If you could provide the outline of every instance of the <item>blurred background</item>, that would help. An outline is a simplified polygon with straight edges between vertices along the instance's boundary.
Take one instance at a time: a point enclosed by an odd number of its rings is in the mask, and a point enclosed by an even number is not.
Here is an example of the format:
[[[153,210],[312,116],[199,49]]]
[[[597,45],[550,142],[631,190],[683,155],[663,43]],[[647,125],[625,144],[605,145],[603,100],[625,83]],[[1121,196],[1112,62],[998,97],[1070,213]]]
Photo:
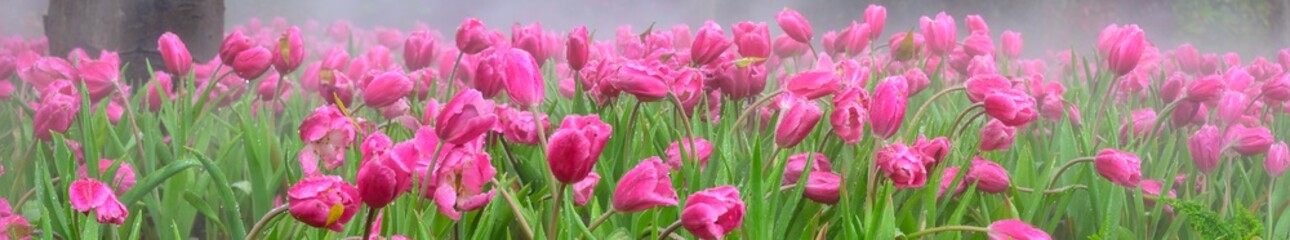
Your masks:
[[[727,29],[735,22],[748,20],[769,22],[773,33],[778,31],[772,16],[784,7],[796,8],[809,19],[819,35],[833,29],[841,29],[852,21],[862,18],[864,8],[870,4],[885,5],[890,12],[884,38],[896,32],[914,29],[919,17],[945,11],[955,17],[963,32],[962,19],[967,14],[979,14],[988,21],[994,34],[1009,30],[1021,32],[1026,42],[1026,57],[1042,57],[1047,51],[1073,48],[1080,51],[1091,50],[1098,32],[1109,23],[1138,23],[1155,44],[1163,49],[1170,49],[1184,42],[1192,43],[1203,52],[1236,52],[1246,58],[1273,55],[1277,49],[1290,46],[1290,0],[1154,0],[1126,1],[1104,0],[1057,1],[1006,0],[996,1],[906,0],[857,1],[849,0],[786,1],[754,0],[574,0],[512,1],[490,0],[457,1],[443,0],[187,0],[105,0],[87,1],[47,0],[3,0],[6,7],[0,9],[0,35],[36,36],[47,33],[51,39],[51,54],[61,55],[56,33],[68,24],[59,25],[51,15],[66,14],[67,8],[80,8],[78,14],[102,14],[101,20],[119,16],[127,19],[113,23],[127,28],[145,22],[172,17],[158,12],[179,11],[189,15],[196,14],[226,31],[256,18],[268,25],[274,17],[283,17],[292,25],[304,25],[311,21],[324,27],[338,20],[346,20],[358,28],[388,27],[407,30],[423,23],[450,36],[464,17],[478,17],[490,27],[508,31],[512,23],[541,22],[548,31],[564,32],[581,23],[598,32],[600,40],[611,39],[614,28],[623,24],[633,24],[637,32],[654,22],[665,28],[677,23],[700,24],[707,19],[715,20]],[[196,25],[169,24],[168,28],[198,28]],[[201,48],[212,43],[189,43],[189,48]],[[216,46],[222,36],[207,34],[213,41]],[[139,39],[155,42],[156,36],[138,36]],[[86,29],[76,29],[72,34],[81,35]],[[159,34],[163,31],[151,31],[140,35]],[[189,42],[191,34],[180,33]]]

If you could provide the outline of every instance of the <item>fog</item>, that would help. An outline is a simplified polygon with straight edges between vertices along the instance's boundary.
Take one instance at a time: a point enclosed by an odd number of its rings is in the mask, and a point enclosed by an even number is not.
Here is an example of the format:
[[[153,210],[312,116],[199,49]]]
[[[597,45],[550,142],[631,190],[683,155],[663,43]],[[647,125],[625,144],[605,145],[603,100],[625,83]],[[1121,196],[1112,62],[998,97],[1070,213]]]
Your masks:
[[[1184,42],[1194,43],[1202,52],[1236,52],[1248,59],[1255,55],[1270,56],[1278,49],[1290,46],[1290,34],[1284,26],[1290,25],[1290,3],[1280,0],[1214,1],[1190,0],[1168,1],[1034,1],[1016,0],[992,1],[988,4],[939,0],[883,1],[872,2],[837,0],[807,1],[729,0],[659,0],[655,1],[605,0],[504,1],[496,0],[459,1],[439,0],[289,0],[273,1],[251,0],[226,0],[226,29],[255,17],[268,21],[274,17],[284,17],[292,24],[303,24],[309,19],[325,25],[342,18],[362,28],[383,27],[410,29],[418,23],[424,23],[449,35],[465,17],[478,17],[490,27],[508,31],[512,23],[541,22],[546,30],[562,32],[582,23],[598,33],[599,40],[609,40],[618,25],[631,24],[639,32],[652,23],[664,28],[681,22],[696,26],[709,19],[717,21],[727,30],[737,21],[765,21],[775,30],[773,15],[785,7],[797,9],[810,20],[818,36],[832,29],[840,29],[854,20],[862,20],[864,7],[872,3],[888,7],[889,15],[883,39],[898,31],[916,30],[918,17],[945,11],[955,17],[964,33],[962,18],[968,14],[982,15],[989,23],[995,39],[1004,29],[1021,32],[1026,44],[1025,56],[1042,57],[1046,51],[1073,48],[1080,51],[1090,51],[1100,29],[1110,23],[1139,24],[1146,31],[1149,39],[1162,49],[1171,49]],[[49,4],[42,0],[0,0],[5,7],[0,10],[0,34],[33,36],[41,33],[41,17]]]

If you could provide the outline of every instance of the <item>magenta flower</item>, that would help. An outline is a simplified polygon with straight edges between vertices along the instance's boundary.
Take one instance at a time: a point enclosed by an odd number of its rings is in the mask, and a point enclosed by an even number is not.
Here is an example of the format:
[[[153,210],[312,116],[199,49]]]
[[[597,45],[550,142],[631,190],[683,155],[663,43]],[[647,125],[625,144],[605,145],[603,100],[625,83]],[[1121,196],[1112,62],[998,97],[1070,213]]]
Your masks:
[[[805,44],[797,41],[785,34],[780,34],[773,40],[772,45],[773,51],[775,55],[781,58],[790,58],[799,56],[806,53],[810,47]]]
[[[117,167],[115,176],[111,182],[118,186],[115,188],[116,193],[122,194],[132,188],[136,183],[136,173],[132,164],[121,161]],[[100,159],[98,162],[99,175],[106,174],[114,165],[118,165],[116,160],[106,159]],[[81,164],[77,171],[77,176],[80,178],[88,178],[87,166],[85,164]],[[101,175],[100,178],[104,178]]]
[[[1144,32],[1135,25],[1128,25],[1118,30],[1117,35],[1113,38],[1114,42],[1106,56],[1108,68],[1119,76],[1126,75],[1137,67],[1146,49],[1150,44],[1145,38]],[[1103,43],[1099,42],[1099,46]]]
[[[756,23],[745,21],[737,23],[733,26],[732,30],[734,37],[734,45],[737,46],[739,54],[744,57],[769,58],[772,50],[771,45],[771,40],[767,24],[763,22]]]
[[[654,207],[671,206],[678,204],[678,198],[670,177],[669,167],[657,157],[651,157],[642,161],[629,171],[619,180],[613,196],[612,203],[614,210],[623,213],[629,213],[647,210]]]
[[[414,31],[408,36],[403,45],[403,59],[406,67],[410,70],[417,70],[429,67],[436,57],[436,47],[435,38],[427,31]]]
[[[1002,55],[1010,59],[1018,59],[1024,47],[1024,43],[1020,33],[1011,31],[1004,31],[1001,36],[1001,49]]]
[[[303,62],[305,55],[303,39],[299,28],[293,26],[282,33],[277,41],[275,49],[272,53],[272,66],[281,74],[287,74],[296,70]]]
[[[788,79],[786,89],[794,95],[812,100],[835,93],[839,88],[838,79],[834,69],[819,69],[809,71],[799,72]]]
[[[784,111],[780,116],[775,133],[775,144],[781,148],[790,148],[794,147],[807,137],[819,121],[822,116],[822,111],[816,103],[812,101],[789,96],[788,102],[783,104]]]
[[[479,91],[468,89],[459,93],[451,100],[445,104],[435,120],[435,131],[440,140],[445,142],[460,145],[475,140],[491,129],[497,121],[494,111],[494,106],[492,102],[483,98]]]
[[[469,54],[476,54],[493,45],[493,39],[490,35],[487,28],[482,22],[475,18],[466,18],[456,31],[455,43],[459,51]]]
[[[807,44],[809,45],[813,36],[814,32],[809,22],[797,11],[791,8],[785,8],[775,15],[776,21],[783,31],[786,34],[798,42]]]
[[[876,39],[880,37],[883,31],[887,17],[887,12],[886,8],[880,5],[871,5],[866,8],[864,15],[864,23],[868,25],[870,30],[870,39]]]
[[[418,153],[413,145],[401,143],[399,150],[391,149],[389,138],[378,132],[366,138],[362,146],[364,157],[356,177],[357,190],[362,201],[373,208],[382,208],[390,203],[411,187],[411,175]]]
[[[359,210],[360,206],[359,195],[355,187],[345,182],[338,176],[331,176],[317,175],[304,178],[290,188],[287,193],[288,199],[289,213],[298,220],[310,226],[329,229],[336,232],[340,232]]]
[[[538,117],[534,118],[534,112],[529,112],[516,110],[502,106],[497,107],[499,119],[499,123],[502,135],[507,141],[517,143],[529,145],[537,145],[541,139],[547,136],[540,136],[535,126],[535,121],[540,121],[541,127],[545,133],[550,134],[550,122],[547,115],[538,113]]]
[[[272,54],[266,49],[262,47],[254,47],[238,53],[231,66],[238,77],[245,79],[255,79],[263,75],[270,68]]]
[[[1290,166],[1290,152],[1285,141],[1282,141],[1272,145],[1266,155],[1263,163],[1265,170],[1269,176],[1275,177],[1279,177],[1286,171],[1288,166]]]
[[[932,139],[928,139],[924,136],[920,135],[918,139],[911,145],[912,150],[924,158],[925,168],[932,169],[937,164],[943,161],[945,157],[949,153],[951,146],[949,140],[945,137],[937,137]]]
[[[506,58],[505,71],[504,86],[511,101],[519,105],[523,109],[539,105],[542,103],[545,91],[542,74],[539,72],[540,68],[540,63],[535,60],[533,55],[515,48],[501,49],[499,54],[505,54]]]
[[[481,209],[491,201],[495,194],[495,189],[491,189],[486,192],[483,191],[484,185],[488,184],[496,175],[496,170],[491,164],[491,158],[487,153],[482,151],[482,141],[477,141],[463,145],[446,146],[431,173],[430,180],[423,179],[423,191],[428,195],[432,194],[433,199],[440,212],[454,220],[460,220],[461,212]]]
[[[594,195],[594,191],[601,178],[598,174],[592,172],[580,181],[572,184],[575,205],[580,206],[585,206]]]
[[[81,103],[79,96],[74,93],[71,87],[71,83],[67,81],[58,81],[50,84],[50,88],[68,89],[55,91],[51,90],[41,98],[41,102],[36,110],[32,120],[33,135],[38,139],[45,141],[51,141],[52,137],[51,132],[66,133],[75,119],[76,115],[80,111]]]
[[[367,85],[364,90],[364,102],[371,107],[380,108],[391,105],[411,93],[414,83],[403,74],[397,71],[389,71],[374,77]]]
[[[1141,160],[1134,154],[1114,149],[1107,148],[1100,151],[1094,159],[1094,164],[1095,168],[1099,174],[1108,180],[1116,184],[1126,187],[1136,187],[1141,177]]]
[[[859,143],[864,133],[864,126],[869,117],[868,105],[870,100],[867,91],[861,87],[856,86],[854,87],[845,87],[834,97],[832,101],[834,108],[829,117],[830,123],[835,134],[847,144],[854,144]]]
[[[1011,89],[1012,85],[1011,81],[1002,76],[993,74],[987,75],[976,75],[971,77],[964,83],[969,100],[973,102],[982,102],[989,95],[995,92]]]
[[[873,96],[873,100],[870,106],[870,113],[871,129],[874,134],[884,139],[889,139],[899,130],[904,121],[908,98],[906,94],[908,89],[907,82],[902,76],[893,76],[887,78],[878,84],[875,88]]]
[[[963,48],[964,52],[973,57],[978,56],[988,55],[992,56],[995,55],[995,51],[994,42],[988,33],[984,32],[972,32],[968,37],[964,39]]]
[[[807,179],[807,183],[804,189],[803,195],[810,200],[823,204],[829,205],[836,204],[840,198],[840,193],[841,183],[843,180],[841,176],[832,172],[816,171],[818,172],[811,172]]]
[[[176,35],[170,32],[165,32],[158,40],[158,48],[168,72],[180,76],[187,76],[192,68],[192,57],[181,39]]]
[[[96,220],[100,223],[109,224],[122,225],[129,212],[124,205],[120,202],[107,184],[91,178],[82,178],[75,181],[70,185],[68,196],[73,209],[81,213],[87,213],[94,211]]]
[[[690,50],[690,55],[692,62],[696,65],[707,65],[718,59],[722,53],[726,51],[732,44],[732,40],[726,38],[725,33],[719,24],[711,21],[707,21],[702,28],[699,29],[694,38]]]
[[[946,191],[950,189],[951,185],[957,176],[960,170],[958,167],[946,167],[943,171],[940,183],[937,194],[938,198],[945,196]],[[957,195],[961,194],[962,192],[966,190],[965,180],[961,180],[954,187],[952,194]]]
[[[577,26],[568,34],[566,46],[566,56],[570,68],[576,71],[583,69],[589,59],[590,48],[589,43],[590,41],[588,35],[586,26]]]
[[[1031,96],[1019,90],[1013,89],[1008,89],[989,94],[983,101],[986,113],[992,117],[1009,126],[1019,126],[1027,124],[1038,117],[1035,99]]]
[[[876,168],[882,172],[884,176],[891,180],[898,189],[920,188],[925,185],[927,178],[927,171],[924,166],[924,162],[918,154],[903,144],[895,143],[881,148],[876,154],[874,162]]]
[[[997,220],[988,226],[988,235],[991,240],[1051,240],[1052,238],[1045,232],[1026,223],[1016,219]]]
[[[746,212],[746,206],[740,198],[740,193],[734,186],[724,185],[697,192],[689,197],[681,214],[681,222],[683,227],[697,238],[704,239],[719,239],[742,225],[743,219]]]
[[[655,101],[667,96],[669,90],[666,84],[665,80],[669,75],[669,71],[667,67],[656,62],[644,62],[634,60],[625,62],[619,70],[619,76],[608,80],[616,88],[636,96],[639,101]]]
[[[1193,80],[1186,90],[1186,99],[1191,101],[1200,102],[1209,102],[1219,100],[1227,90],[1227,84],[1225,80],[1219,76],[1215,75],[1207,75]]]
[[[1130,117],[1125,119],[1119,130],[1120,141],[1122,144],[1129,143],[1129,139],[1136,139],[1146,137],[1146,135],[1155,130],[1155,123],[1157,120],[1157,114],[1153,109],[1147,108],[1142,109],[1133,110]]]
[[[672,167],[672,170],[679,170],[683,166],[682,159],[688,159],[691,161],[698,161],[701,169],[705,168],[709,158],[713,152],[713,146],[708,140],[698,137],[693,138],[685,138],[672,142],[665,151],[667,158],[667,164]]]
[[[796,184],[804,173],[809,174],[815,172],[832,172],[833,170],[829,159],[823,153],[799,153],[790,156],[787,161],[783,175],[782,185]],[[805,169],[809,158],[812,163],[811,169]]]
[[[547,162],[550,169],[555,178],[565,184],[572,184],[582,180],[591,172],[612,133],[612,128],[607,124],[601,121],[598,115],[592,115],[583,116],[571,115],[565,117],[560,127],[551,135],[547,149]]]
[[[1192,159],[1197,169],[1204,173],[1212,173],[1217,167],[1220,162],[1222,152],[1225,141],[1220,134],[1218,128],[1212,125],[1204,125],[1191,136],[1188,139],[1187,145]]]
[[[957,44],[957,33],[955,20],[944,12],[939,12],[934,19],[924,16],[920,18],[920,27],[922,34],[926,40],[928,49],[932,54],[944,56],[952,51]]]
[[[1229,148],[1235,152],[1243,156],[1251,156],[1266,153],[1269,149],[1275,140],[1270,130],[1266,127],[1261,126],[1251,127],[1245,127],[1239,124],[1230,126],[1227,130],[1225,135],[1225,139]]]
[[[867,23],[859,23],[852,21],[850,26],[844,29],[839,33],[834,41],[835,50],[846,54],[849,56],[855,56],[867,50],[871,40],[870,27]]]
[[[316,108],[313,113],[302,122],[298,129],[301,140],[305,143],[305,147],[299,151],[299,159],[302,169],[306,176],[322,175],[316,167],[320,159],[329,170],[340,166],[345,159],[345,149],[355,141],[356,130],[354,124],[334,106],[327,105]]]
[[[979,134],[981,141],[978,147],[980,151],[985,152],[1008,149],[1014,141],[1016,129],[1014,127],[1005,125],[997,119],[993,119],[982,128]]]
[[[234,30],[225,37],[223,41],[218,55],[223,64],[228,66],[232,66],[240,53],[252,48],[255,45],[252,41],[252,39],[246,36],[239,30]]]
[[[1010,188],[1010,180],[1006,169],[996,163],[976,155],[972,161],[969,169],[964,181],[976,184],[978,190],[989,193],[1002,193]]]

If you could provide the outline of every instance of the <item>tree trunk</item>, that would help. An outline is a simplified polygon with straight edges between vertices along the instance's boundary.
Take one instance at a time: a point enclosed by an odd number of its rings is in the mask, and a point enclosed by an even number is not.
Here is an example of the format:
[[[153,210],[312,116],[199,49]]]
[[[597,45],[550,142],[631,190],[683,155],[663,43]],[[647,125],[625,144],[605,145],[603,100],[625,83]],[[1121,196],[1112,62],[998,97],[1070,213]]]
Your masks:
[[[224,0],[97,0],[93,1],[71,0],[50,0],[49,9],[44,19],[45,31],[50,43],[50,54],[60,56],[75,48],[82,48],[94,57],[102,50],[117,51],[121,58],[127,81],[136,86],[149,76],[146,64],[152,63],[154,69],[158,68],[161,61],[157,46],[157,39],[163,32],[174,32],[184,41],[195,61],[203,62],[215,56],[222,40],[225,7]]]

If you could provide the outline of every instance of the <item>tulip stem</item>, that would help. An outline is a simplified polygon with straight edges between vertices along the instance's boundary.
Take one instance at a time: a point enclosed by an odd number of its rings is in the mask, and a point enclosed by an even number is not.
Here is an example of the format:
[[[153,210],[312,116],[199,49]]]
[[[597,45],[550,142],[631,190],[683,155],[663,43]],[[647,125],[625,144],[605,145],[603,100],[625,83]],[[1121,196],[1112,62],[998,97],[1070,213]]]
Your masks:
[[[971,226],[955,225],[949,226],[943,226],[926,229],[913,233],[904,236],[904,239],[916,239],[921,236],[940,232],[951,231],[964,231],[973,232],[988,233],[989,231],[987,228]]]
[[[608,210],[610,211],[607,211],[592,221],[588,228],[588,231],[594,231],[598,226],[607,221],[610,217],[616,213],[616,211],[612,209]]]
[[[922,104],[909,123],[913,126],[918,126],[918,122],[926,109],[929,108],[932,103],[939,98],[950,93],[966,89],[966,86],[958,86],[950,88],[940,91],[933,95],[927,100]],[[916,127],[907,128],[909,132],[908,136],[912,136],[915,132]]]
[[[1261,91],[1259,94],[1249,100],[1249,102],[1247,105],[1241,112],[1242,115],[1251,110],[1251,109],[1254,105],[1255,102],[1264,96],[1266,92]]]
[[[658,240],[663,240],[665,239],[674,232],[681,227],[682,222],[679,220],[670,225],[661,232],[659,236]]]
[[[978,112],[971,117],[965,122],[964,121],[964,125],[962,128],[958,128],[958,130],[954,136],[953,135],[953,140],[958,140],[966,130],[968,125],[970,124],[983,115],[987,113],[983,111],[982,112]]]
[[[379,210],[379,208],[373,208],[369,207],[368,213],[366,217],[365,225],[364,225],[362,238],[370,240],[371,238],[371,230],[373,223],[375,220]]]
[[[465,53],[466,52],[460,52],[460,50],[455,60],[448,79],[448,92],[451,93],[454,89],[455,91],[455,74],[458,68],[458,66]],[[432,92],[435,89],[431,89]]]
[[[783,92],[782,89],[771,93],[746,107],[748,108],[742,112],[736,120],[732,128],[732,129],[736,129],[744,123],[750,115],[758,110],[758,106],[764,104]]]
[[[630,144],[631,139],[634,135],[634,130],[636,120],[636,116],[641,108],[642,102],[638,100],[634,105],[633,109],[629,115],[627,129],[625,138],[624,143]],[[619,159],[625,159],[629,156],[628,152],[634,148],[626,148],[621,151]]]
[[[498,180],[494,179],[492,180],[495,189],[499,189],[499,191],[507,202],[515,216],[516,221],[518,221],[523,232],[528,239],[535,239],[535,235],[532,231],[532,228],[518,207],[519,205],[513,197],[508,190],[505,185],[502,185]]]
[[[271,210],[264,215],[253,227],[248,233],[245,239],[250,240],[255,239],[264,228],[273,220],[278,216],[285,212],[289,209],[287,205],[282,205]]]
[[[1058,188],[1051,188],[1043,191],[1043,194],[1052,194],[1064,192],[1070,190],[1074,190],[1087,189],[1087,186],[1078,184],[1073,184],[1075,185],[1070,185]],[[1015,187],[1018,191],[1022,192],[1033,193],[1037,191],[1029,188],[1021,187]]]
[[[978,108],[983,108],[985,104],[981,103],[974,103],[966,108],[958,114],[951,126],[951,132],[952,134],[959,124],[964,118],[968,114],[972,111]]]
[[[1063,173],[1075,165],[1082,163],[1087,163],[1095,161],[1093,157],[1082,157],[1080,158],[1072,159],[1059,169],[1051,178],[1047,186],[1051,187],[1056,184],[1056,183],[1060,178]]]
[[[1107,92],[1103,93],[1103,97],[1101,102],[1098,105],[1096,113],[1091,130],[1095,132],[1099,129],[1103,114],[1105,113],[1106,107],[1107,102],[1111,101],[1111,95],[1113,95],[1117,85],[1113,80],[1109,85]]]
[[[557,239],[559,227],[558,222],[560,214],[560,210],[561,202],[564,198],[563,193],[567,185],[562,183],[557,183],[556,192],[553,193],[554,195],[553,207],[551,220],[549,228],[550,229],[547,233],[548,236],[547,239]]]

